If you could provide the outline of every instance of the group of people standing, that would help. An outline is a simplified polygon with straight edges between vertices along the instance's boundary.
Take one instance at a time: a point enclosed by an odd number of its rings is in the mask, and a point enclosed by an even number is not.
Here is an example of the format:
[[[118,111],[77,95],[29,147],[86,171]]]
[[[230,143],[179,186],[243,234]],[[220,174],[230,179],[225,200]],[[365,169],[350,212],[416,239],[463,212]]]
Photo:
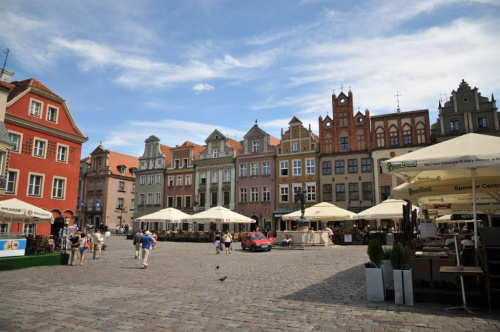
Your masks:
[[[102,249],[102,245],[104,244],[104,238],[99,229],[96,229],[93,235],[84,231],[80,232],[81,231],[76,232],[74,235],[67,238],[68,243],[67,246],[70,247],[70,258],[68,264],[72,266],[76,265],[75,258],[80,257],[80,265],[83,266],[84,265],[85,253],[88,250],[93,253],[93,259],[98,259]]]
[[[225,249],[225,251],[226,255],[231,253],[231,245],[233,242],[233,238],[231,234],[230,234],[228,230],[227,229],[223,235],[217,231],[214,237],[214,245],[216,250],[216,254],[221,254],[219,253]]]

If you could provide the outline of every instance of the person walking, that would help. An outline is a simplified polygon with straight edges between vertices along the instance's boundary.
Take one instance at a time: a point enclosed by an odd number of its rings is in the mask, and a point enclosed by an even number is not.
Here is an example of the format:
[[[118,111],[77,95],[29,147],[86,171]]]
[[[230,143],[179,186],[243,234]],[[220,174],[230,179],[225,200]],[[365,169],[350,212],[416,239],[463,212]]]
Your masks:
[[[70,244],[70,259],[68,265],[74,266],[75,264],[74,260],[77,255],[79,251],[79,237],[80,239],[79,233],[77,233],[69,238]]]
[[[99,255],[101,252],[101,246],[104,241],[102,234],[100,229],[96,229],[94,233],[94,246],[93,259],[99,259]]]
[[[148,261],[149,253],[151,248],[151,244],[155,242],[154,238],[150,235],[153,234],[149,231],[146,231],[145,233],[140,240],[140,242],[142,246],[142,255],[143,257],[142,262],[141,269],[146,269],[148,266]]]
[[[217,231],[215,234],[214,239],[214,243],[216,250],[216,254],[220,254],[221,248],[221,236],[219,232]]]
[[[158,236],[157,237],[156,231],[153,231],[151,236],[152,236],[155,241],[152,243],[152,247],[151,249],[152,251],[156,251],[157,240]]]
[[[143,236],[143,234],[142,230],[140,230],[135,234],[134,238],[133,243],[135,246],[135,259],[141,258],[141,243],[140,241]]]
[[[85,252],[88,248],[88,242],[87,244],[86,234],[82,232],[78,241],[79,245],[78,247],[80,254],[80,265],[83,266],[84,264],[84,260]]]
[[[229,234],[229,230],[226,230],[225,234],[222,236],[222,240],[224,243],[226,254],[226,255],[231,253],[230,250],[231,243],[233,242],[233,239],[230,233]]]

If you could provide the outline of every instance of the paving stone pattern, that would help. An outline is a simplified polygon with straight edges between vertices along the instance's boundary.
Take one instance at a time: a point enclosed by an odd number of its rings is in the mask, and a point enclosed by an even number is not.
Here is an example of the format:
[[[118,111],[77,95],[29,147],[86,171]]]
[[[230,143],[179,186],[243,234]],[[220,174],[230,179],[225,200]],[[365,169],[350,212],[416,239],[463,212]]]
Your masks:
[[[366,302],[363,262],[367,261],[366,246],[341,246],[314,248],[303,250],[273,250],[269,252],[256,252],[242,251],[238,242],[234,253],[216,255],[214,247],[208,243],[191,243],[159,242],[156,251],[151,253],[148,269],[140,269],[140,260],[134,258],[134,247],[131,240],[112,235],[107,241],[109,250],[104,251],[99,260],[93,260],[91,254],[86,254],[85,265],[37,267],[20,270],[0,272],[0,331],[273,331],[500,331],[500,311],[489,314],[485,309],[470,315],[462,311],[446,311],[449,305],[418,303],[413,306],[399,306],[390,301],[379,303]],[[227,276],[223,282],[218,280]]]

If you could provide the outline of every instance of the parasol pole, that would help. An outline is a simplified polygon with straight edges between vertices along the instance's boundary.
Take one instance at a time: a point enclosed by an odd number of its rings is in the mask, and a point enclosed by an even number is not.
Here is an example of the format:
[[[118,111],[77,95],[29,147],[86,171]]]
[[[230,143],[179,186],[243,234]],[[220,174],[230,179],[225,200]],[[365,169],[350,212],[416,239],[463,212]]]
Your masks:
[[[474,240],[475,248],[477,251],[478,246],[478,242],[477,225],[477,215],[476,196],[475,177],[475,168],[471,169],[472,188],[473,204],[473,210],[474,230]]]

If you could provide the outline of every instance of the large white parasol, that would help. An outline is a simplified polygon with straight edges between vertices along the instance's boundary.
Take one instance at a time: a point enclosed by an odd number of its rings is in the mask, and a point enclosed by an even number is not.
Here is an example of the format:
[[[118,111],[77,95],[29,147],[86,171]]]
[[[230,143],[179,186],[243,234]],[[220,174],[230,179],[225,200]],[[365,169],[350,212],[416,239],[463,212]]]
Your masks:
[[[383,173],[395,174],[412,184],[421,181],[430,182],[439,182],[445,180],[453,179],[458,181],[470,178],[471,190],[473,197],[474,233],[477,238],[476,177],[481,178],[492,177],[497,179],[500,175],[500,137],[476,134],[471,133],[406,154],[382,162]]]
[[[357,214],[357,219],[375,220],[376,219],[399,219],[403,218],[403,206],[407,204],[407,202],[403,200],[397,199],[387,199],[379,204],[365,210]],[[417,207],[413,205],[412,210],[418,209]]]
[[[176,223],[185,223],[189,222],[188,218],[191,216],[177,209],[173,208],[166,208],[150,214],[140,217],[135,220],[138,222],[153,222]]]
[[[203,222],[226,223],[255,223],[255,220],[235,212],[229,209],[225,208],[221,206],[217,206],[190,216],[188,218],[189,221],[203,223]]]
[[[313,221],[323,221],[346,220],[351,220],[356,218],[356,214],[350,211],[341,208],[333,204],[325,202],[323,202],[304,209],[304,218]],[[282,220],[298,220],[301,216],[302,212],[300,210],[282,216]]]
[[[0,202],[0,219],[4,222],[13,222],[32,223],[36,218],[41,222],[49,222],[53,220],[53,216],[51,212],[45,210],[33,205],[15,198],[6,200]]]

